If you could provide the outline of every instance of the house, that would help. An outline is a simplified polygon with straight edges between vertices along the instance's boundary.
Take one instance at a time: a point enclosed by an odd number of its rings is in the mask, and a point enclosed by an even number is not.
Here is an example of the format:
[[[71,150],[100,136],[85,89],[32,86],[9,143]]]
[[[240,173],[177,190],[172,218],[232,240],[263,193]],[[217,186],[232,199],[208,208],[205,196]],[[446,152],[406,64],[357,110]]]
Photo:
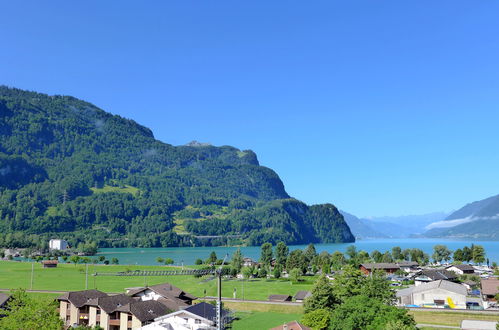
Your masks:
[[[69,245],[66,240],[60,239],[51,239],[49,242],[49,249],[52,250],[65,250],[69,248]]]
[[[147,287],[131,288],[126,289],[126,292],[129,296],[138,298],[143,301],[152,300],[158,301],[164,304],[169,310],[173,311],[177,311],[185,308],[192,305],[193,300],[198,298],[168,283],[164,283]]]
[[[439,280],[453,281],[457,281],[458,277],[454,272],[449,271],[445,269],[425,269],[415,274],[413,277],[416,286],[421,284]]]
[[[250,258],[248,257],[244,257],[246,258],[243,258],[243,266],[246,267],[256,267],[258,264],[259,263],[254,261]]]
[[[292,297],[289,295],[281,295],[277,294],[275,295],[270,295],[268,298],[269,301],[283,302],[290,301],[288,302],[292,301]]]
[[[162,330],[166,329],[171,330],[197,330],[201,329],[206,330],[215,330],[217,321],[216,308],[214,305],[202,302],[178,311],[156,318],[154,322],[141,328],[143,330]],[[229,312],[222,308],[222,319],[223,324],[230,322]]]
[[[8,301],[10,300],[11,296],[5,294],[0,292],[0,318],[4,316],[6,316],[2,314],[2,310],[6,308],[7,306]]]
[[[391,263],[365,263],[360,265],[360,269],[364,274],[368,275],[374,271],[375,270],[382,270],[386,272],[387,273],[394,273],[399,270],[400,270],[400,268],[397,264]]]
[[[269,329],[271,330],[312,330],[312,329],[303,325],[296,321],[291,321],[293,322],[290,322],[280,326]]]
[[[422,284],[405,289],[399,290],[396,294],[398,304],[402,306],[413,305],[424,307],[431,307],[444,308],[446,305],[452,308],[457,308],[466,309],[466,303],[467,289],[463,285],[445,280],[440,280]]]
[[[66,327],[77,325],[93,327],[99,326],[107,330],[120,330],[137,329],[149,323],[153,322],[155,318],[162,316],[170,312],[167,307],[158,301],[151,300],[147,301],[143,301],[124,294],[114,295],[107,295],[106,293],[96,290],[84,290],[86,291],[68,292],[56,299],[60,302],[59,314]]]
[[[447,267],[446,266],[446,270],[454,272],[457,274],[461,275],[466,274],[474,274],[475,272],[473,266],[466,264],[459,264],[457,265],[451,265]]]
[[[461,329],[464,330],[496,330],[498,322],[492,321],[469,320],[463,320],[461,323]]]
[[[56,260],[42,260],[41,262],[43,266],[43,268],[56,268],[58,264],[58,261]]]
[[[295,294],[294,298],[296,302],[302,302],[307,298],[311,296],[311,293],[312,292],[303,290],[304,291],[299,291]]]
[[[418,270],[419,269],[419,265],[417,262],[413,261],[405,261],[401,262],[398,262],[397,264],[401,270],[402,270],[407,273],[414,272]]]
[[[489,278],[487,279],[481,279],[481,290],[482,296],[485,301],[495,301],[495,297],[499,292],[499,278]]]

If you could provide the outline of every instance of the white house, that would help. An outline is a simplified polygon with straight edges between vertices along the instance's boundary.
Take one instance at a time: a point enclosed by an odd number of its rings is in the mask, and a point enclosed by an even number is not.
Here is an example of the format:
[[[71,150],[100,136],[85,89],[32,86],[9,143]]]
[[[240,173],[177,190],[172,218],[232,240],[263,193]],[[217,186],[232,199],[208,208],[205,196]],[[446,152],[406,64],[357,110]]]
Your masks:
[[[66,241],[62,239],[51,239],[49,242],[49,249],[52,250],[64,250],[68,249],[69,245],[68,245],[67,241]]]
[[[202,302],[184,309],[156,318],[154,322],[144,326],[139,329],[146,330],[203,330],[216,330],[216,307],[210,304]],[[222,318],[226,319],[228,314],[226,310],[222,310]]]
[[[466,274],[474,274],[475,271],[474,270],[473,266],[466,264],[461,264],[457,265],[451,265],[447,267],[446,266],[446,270],[454,272],[457,274],[461,275]]]
[[[442,308],[446,305],[452,308],[462,309],[466,309],[466,301],[467,291],[466,287],[460,284],[444,280],[439,280],[400,290],[396,294],[398,304],[403,306],[410,305],[414,305],[428,307]]]

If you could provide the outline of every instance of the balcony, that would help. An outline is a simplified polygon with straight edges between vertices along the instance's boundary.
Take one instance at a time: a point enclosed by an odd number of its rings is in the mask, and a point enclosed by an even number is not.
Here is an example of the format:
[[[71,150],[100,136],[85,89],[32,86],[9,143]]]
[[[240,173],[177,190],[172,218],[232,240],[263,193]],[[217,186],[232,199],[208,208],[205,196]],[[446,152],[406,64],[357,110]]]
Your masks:
[[[110,319],[109,321],[109,325],[114,326],[120,326],[120,319]]]

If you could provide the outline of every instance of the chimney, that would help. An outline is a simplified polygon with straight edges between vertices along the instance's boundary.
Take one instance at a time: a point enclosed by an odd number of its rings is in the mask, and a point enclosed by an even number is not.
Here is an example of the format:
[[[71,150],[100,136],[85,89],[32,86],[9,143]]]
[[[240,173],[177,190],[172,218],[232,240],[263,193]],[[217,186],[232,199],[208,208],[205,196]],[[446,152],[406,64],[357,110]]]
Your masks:
[[[283,325],[283,330],[287,330],[288,329],[288,325],[286,324]]]

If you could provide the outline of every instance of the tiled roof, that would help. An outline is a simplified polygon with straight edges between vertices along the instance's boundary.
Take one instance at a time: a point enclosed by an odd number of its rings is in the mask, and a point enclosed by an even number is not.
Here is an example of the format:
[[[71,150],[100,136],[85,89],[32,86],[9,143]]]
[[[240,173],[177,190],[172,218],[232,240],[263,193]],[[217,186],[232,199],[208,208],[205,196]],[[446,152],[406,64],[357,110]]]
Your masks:
[[[304,291],[299,291],[295,294],[294,299],[297,300],[303,300],[308,297],[311,296],[311,292],[310,291],[302,290]]]
[[[59,300],[66,300],[70,302],[77,307],[81,307],[85,305],[91,300],[96,298],[107,297],[107,294],[103,292],[96,290],[83,290],[85,291],[69,292],[64,294],[57,298]]]
[[[482,279],[481,282],[482,294],[489,295],[494,295],[498,293],[499,293],[499,279],[497,278],[491,278],[487,279]]]
[[[157,301],[151,300],[145,301],[136,301],[130,304],[130,313],[136,317],[142,322],[151,321],[158,317],[168,314],[169,311],[167,307],[161,303]]]
[[[10,296],[3,293],[0,293],[0,307],[2,306],[9,300]]]
[[[268,299],[270,300],[274,300],[285,301],[291,299],[291,296],[287,295],[281,295],[278,294],[274,295],[269,295]]]
[[[467,295],[467,291],[466,287],[460,284],[444,280],[439,280],[431,282],[430,282],[419,285],[414,287],[412,291],[414,293],[422,292],[435,289],[441,289],[459,294],[466,296]]]
[[[122,307],[135,301],[133,298],[127,295],[123,294],[119,294],[119,295],[110,296],[98,298],[97,301],[97,306],[98,306],[107,313],[109,314],[117,310]]]
[[[457,278],[457,275],[453,272],[449,271],[445,269],[428,269],[421,271],[421,275],[422,274],[428,277],[433,280],[452,280]]]
[[[471,265],[465,264],[459,264],[457,265],[452,265],[447,267],[447,269],[448,269],[452,267],[454,267],[461,270],[466,271],[474,271],[474,269]]]

